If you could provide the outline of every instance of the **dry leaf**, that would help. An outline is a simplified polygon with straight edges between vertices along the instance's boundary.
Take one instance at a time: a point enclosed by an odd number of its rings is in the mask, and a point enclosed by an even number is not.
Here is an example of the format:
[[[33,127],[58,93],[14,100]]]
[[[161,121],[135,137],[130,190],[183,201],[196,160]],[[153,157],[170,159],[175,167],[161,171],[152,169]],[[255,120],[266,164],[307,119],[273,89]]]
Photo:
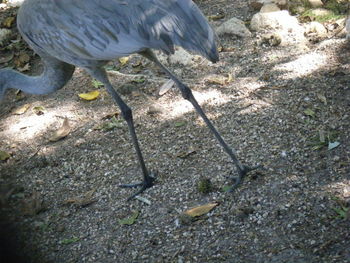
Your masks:
[[[162,85],[159,90],[158,94],[161,96],[163,95],[171,89],[174,85],[175,84],[173,80],[169,79],[171,80],[169,80]]]
[[[208,82],[214,84],[224,85],[230,83],[233,79],[232,74],[228,74],[228,77],[223,76],[219,75],[212,75],[207,77],[206,80]]]
[[[209,16],[208,17],[209,22],[210,21],[214,21],[222,19],[225,17],[225,14],[217,14]]]
[[[95,100],[100,94],[101,93],[97,90],[93,90],[95,91],[90,91],[92,92],[78,94],[79,97],[85,100],[91,101],[89,100]]]
[[[17,68],[21,68],[22,67],[30,61],[30,57],[27,53],[23,52],[21,52],[18,57],[14,60],[14,62]]]
[[[129,60],[129,57],[122,57],[118,59],[121,64],[121,66],[125,65]]]
[[[56,131],[54,133],[50,138],[49,141],[54,142],[58,141],[58,140],[62,139],[67,136],[70,132],[71,131],[71,127],[70,127],[68,118],[65,118],[61,127]]]
[[[15,21],[15,17],[7,17],[3,22],[2,24],[4,24],[2,25],[8,28],[10,28],[14,22]]]
[[[24,72],[29,70],[30,68],[30,66],[28,62],[27,64],[26,64],[22,67],[18,67],[17,70],[21,72]]]
[[[176,154],[176,157],[184,159],[196,153],[196,150],[192,148],[187,149],[186,151],[180,152]]]
[[[0,64],[5,63],[6,63],[12,60],[14,56],[14,52],[10,52],[10,53],[5,56],[6,55],[2,55],[2,57],[0,59]]]
[[[32,105],[28,104],[25,104],[20,107],[15,109],[15,111],[14,109],[12,113],[16,115],[21,115],[25,113],[30,107]]]
[[[94,197],[93,199],[93,194],[95,193],[96,189],[94,189],[87,192],[81,197],[74,197],[70,199],[65,200],[64,203],[65,204],[72,204],[78,206],[84,207],[89,205],[97,201]]]
[[[23,203],[23,209],[22,207],[23,214],[32,216],[37,214],[44,210],[45,210],[46,207],[44,207],[43,202],[39,193],[38,192],[34,192],[31,197],[26,199]]]
[[[190,209],[184,212],[184,214],[188,215],[192,217],[198,217],[203,215],[209,212],[215,207],[219,204],[217,203],[210,203]]]
[[[316,94],[319,100],[326,105],[327,105],[327,100],[325,96],[322,94],[318,93]]]
[[[42,106],[37,106],[33,107],[32,111],[37,115],[43,115],[45,112],[45,108]]]
[[[111,112],[113,113],[109,113],[102,117],[101,119],[103,120],[110,119],[114,117],[118,117],[120,113],[118,112]]]
[[[1,151],[0,149],[0,161],[4,161],[10,158],[12,156],[10,154],[4,151]]]

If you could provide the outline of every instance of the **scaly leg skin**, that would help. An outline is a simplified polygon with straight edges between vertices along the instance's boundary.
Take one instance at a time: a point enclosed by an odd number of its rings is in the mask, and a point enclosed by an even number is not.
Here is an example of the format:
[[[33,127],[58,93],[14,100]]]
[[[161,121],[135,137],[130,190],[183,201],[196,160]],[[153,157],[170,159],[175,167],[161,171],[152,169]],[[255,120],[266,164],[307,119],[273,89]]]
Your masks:
[[[238,159],[233,149],[229,147],[220,134],[213,125],[204,112],[193,95],[191,89],[180,81],[175,75],[171,72],[162,64],[160,62],[155,55],[149,48],[139,53],[142,55],[152,61],[157,65],[176,83],[182,94],[183,98],[189,101],[204,121],[210,130],[230,157],[237,168],[238,172],[238,176],[231,178],[236,182],[232,185],[231,192],[240,184],[247,173],[251,171],[263,167],[259,165],[251,167],[242,164]]]
[[[143,175],[143,180],[141,183],[129,184],[123,184],[118,186],[124,188],[142,187],[137,192],[130,196],[127,200],[130,200],[147,189],[153,186],[156,178],[155,174],[149,173],[146,167],[142,153],[140,148],[135,130],[133,119],[132,112],[129,106],[125,103],[114,89],[109,81],[105,70],[101,67],[97,67],[92,69],[86,68],[92,76],[103,83],[112,97],[119,107],[122,113],[123,117],[127,123],[130,134]]]

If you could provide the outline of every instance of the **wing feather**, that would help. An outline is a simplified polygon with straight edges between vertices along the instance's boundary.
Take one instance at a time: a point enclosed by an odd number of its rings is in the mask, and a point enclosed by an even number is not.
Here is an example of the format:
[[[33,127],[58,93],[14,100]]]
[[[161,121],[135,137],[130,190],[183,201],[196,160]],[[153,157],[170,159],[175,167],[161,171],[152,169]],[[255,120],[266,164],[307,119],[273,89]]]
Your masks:
[[[24,37],[36,51],[47,53],[69,63],[76,64],[80,61],[89,60],[107,60],[141,51],[147,48],[159,49],[167,53],[173,53],[175,44],[181,46],[187,50],[199,53],[213,61],[217,61],[217,55],[214,32],[197,6],[190,0],[72,0],[33,0],[29,5],[23,4],[18,14],[18,27]]]

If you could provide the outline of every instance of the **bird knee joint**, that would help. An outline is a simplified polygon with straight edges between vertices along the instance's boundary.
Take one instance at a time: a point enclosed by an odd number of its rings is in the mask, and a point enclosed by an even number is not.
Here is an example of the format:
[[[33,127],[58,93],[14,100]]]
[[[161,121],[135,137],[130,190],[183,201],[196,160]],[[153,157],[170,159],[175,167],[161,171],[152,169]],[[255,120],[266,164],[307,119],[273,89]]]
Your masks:
[[[128,107],[122,110],[122,114],[123,118],[127,121],[132,119],[133,118],[132,114],[132,110]]]
[[[182,89],[181,92],[182,90],[182,95],[184,99],[191,101],[191,100],[193,97],[193,95],[191,89],[190,89],[186,87],[187,88]]]

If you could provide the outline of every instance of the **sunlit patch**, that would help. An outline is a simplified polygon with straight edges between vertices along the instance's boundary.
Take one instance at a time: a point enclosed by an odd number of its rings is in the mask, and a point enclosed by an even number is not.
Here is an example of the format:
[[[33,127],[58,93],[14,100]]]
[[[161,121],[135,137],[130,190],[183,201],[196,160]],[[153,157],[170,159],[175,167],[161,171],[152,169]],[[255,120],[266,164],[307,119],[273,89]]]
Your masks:
[[[281,64],[278,65],[273,68],[273,71],[281,71],[286,73],[281,76],[281,77],[287,79],[291,78],[300,77],[311,74],[315,71],[318,70],[323,67],[329,63],[329,59],[327,55],[322,54],[314,52],[315,53],[311,53],[307,54],[301,56],[295,60],[287,63]]]
[[[250,113],[258,110],[262,107],[267,107],[266,103],[254,103],[254,107],[249,107],[253,104],[250,98],[233,96],[234,95],[227,95],[222,93],[218,90],[208,90],[206,91],[193,91],[193,95],[201,106],[206,105],[206,106],[211,105],[209,106],[219,107],[225,104],[235,101],[239,100],[239,105],[237,105],[237,109],[239,112],[241,107],[243,111],[238,114],[245,113]],[[162,119],[174,119],[186,114],[190,112],[195,112],[195,110],[191,103],[180,96],[175,100],[171,102],[167,101],[158,101],[161,106],[166,109],[162,115]],[[211,111],[206,111],[207,116],[212,119],[218,117],[222,114],[226,114],[224,111],[220,114],[209,112]]]
[[[11,124],[7,125],[7,128],[2,132],[7,136],[11,137],[14,142],[23,140],[27,141],[33,139],[38,136],[48,131],[49,128],[54,125],[58,127],[61,125],[55,125],[58,121],[60,123],[64,120],[58,117],[66,116],[69,118],[72,114],[70,111],[70,107],[56,107],[58,108],[48,110],[43,115],[37,115],[33,113],[28,116],[27,115],[23,115],[19,117],[10,116],[8,120],[4,120]]]
[[[193,91],[193,94],[199,104],[206,103],[210,105],[221,105],[226,103],[229,101],[229,97],[225,96],[222,95],[222,93],[216,90],[209,90],[207,91],[203,91],[199,92],[197,91]],[[188,101],[179,96],[179,97],[176,101],[169,104],[168,103],[169,107],[165,117],[168,119],[176,118],[189,112],[194,111],[192,104]]]

